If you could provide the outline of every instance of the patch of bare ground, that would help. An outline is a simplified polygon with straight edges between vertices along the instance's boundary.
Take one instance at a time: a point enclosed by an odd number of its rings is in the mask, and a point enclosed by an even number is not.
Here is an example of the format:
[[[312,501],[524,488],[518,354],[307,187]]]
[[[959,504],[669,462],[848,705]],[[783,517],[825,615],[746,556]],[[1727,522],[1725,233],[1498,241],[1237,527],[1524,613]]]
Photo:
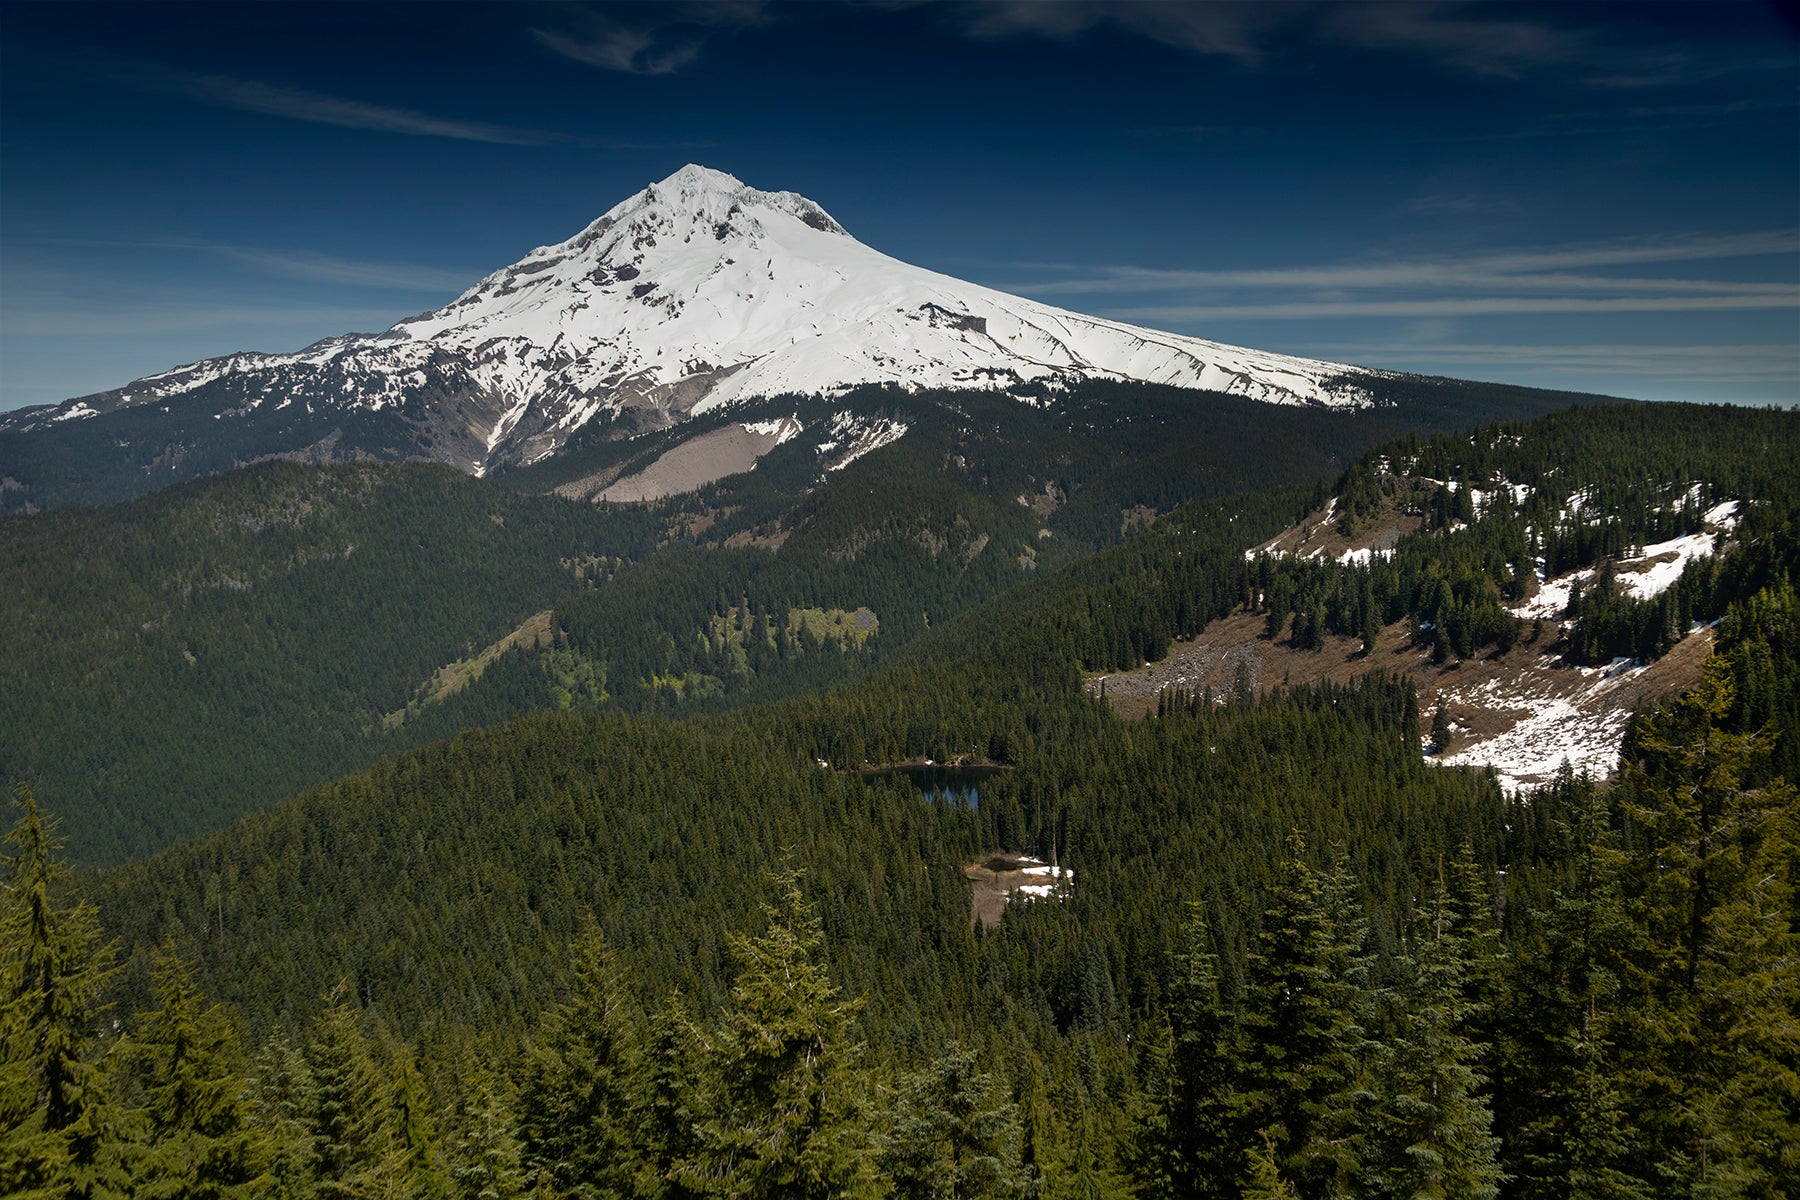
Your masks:
[[[1391,550],[1403,535],[1418,531],[1423,522],[1422,516],[1389,508],[1381,513],[1378,518],[1347,535],[1340,531],[1334,502],[1310,513],[1276,537],[1248,552],[1252,557],[1258,553],[1284,554],[1302,558],[1320,557],[1340,559],[1348,552]]]
[[[541,646],[552,641],[553,610],[544,610],[529,617],[511,632],[471,657],[455,661],[440,668],[423,684],[404,708],[383,715],[381,722],[384,729],[397,728],[424,706],[440,702],[456,694],[478,679],[495,660],[513,648],[526,645]]]
[[[990,929],[998,927],[1005,907],[1015,894],[1023,891],[1030,896],[1046,895],[1059,880],[1064,886],[1072,881],[1072,872],[1054,868],[1031,856],[1012,852],[1001,851],[988,854],[965,867],[964,874],[971,884],[971,927]]]
[[[646,501],[692,491],[728,476],[750,470],[759,459],[791,435],[788,422],[780,422],[765,433],[734,423],[691,438],[666,451],[642,471],[608,485],[594,498],[609,501]]]
[[[1360,639],[1330,636],[1320,651],[1297,649],[1285,640],[1269,641],[1262,615],[1243,611],[1211,623],[1197,638],[1175,643],[1165,659],[1133,671],[1092,675],[1086,685],[1089,693],[1104,697],[1123,718],[1138,719],[1155,712],[1160,694],[1173,687],[1196,697],[1208,689],[1221,702],[1243,681],[1259,695],[1287,683],[1348,682],[1376,669],[1415,679],[1427,730],[1441,695],[1455,736],[1444,762],[1494,767],[1512,787],[1548,781],[1566,756],[1577,770],[1610,774],[1631,711],[1694,685],[1713,642],[1712,629],[1697,629],[1654,664],[1619,662],[1607,667],[1581,668],[1562,665],[1551,650],[1561,626],[1547,621],[1534,642],[1521,641],[1508,652],[1434,665],[1428,648],[1410,642],[1404,622],[1384,628],[1372,653],[1362,654]]]

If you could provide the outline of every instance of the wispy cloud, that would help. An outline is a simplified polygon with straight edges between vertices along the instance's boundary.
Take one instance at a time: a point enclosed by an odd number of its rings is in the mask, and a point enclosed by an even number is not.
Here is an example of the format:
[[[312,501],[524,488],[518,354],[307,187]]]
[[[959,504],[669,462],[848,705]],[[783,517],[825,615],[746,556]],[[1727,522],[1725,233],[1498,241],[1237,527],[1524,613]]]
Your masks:
[[[766,4],[759,0],[714,0],[707,2],[636,4],[622,9],[572,6],[563,10],[559,26],[532,28],[532,36],[544,47],[561,56],[602,69],[642,75],[664,75],[674,73],[698,60],[707,41],[720,32],[766,24],[770,19]]]
[[[374,331],[384,329],[412,314],[390,308],[325,305],[276,305],[221,302],[217,297],[184,299],[165,297],[152,306],[115,303],[64,306],[39,304],[0,307],[0,334],[12,336],[112,336],[135,337],[240,329],[263,328],[282,330],[304,327],[314,331],[310,338],[351,331]],[[290,350],[297,347],[284,341],[277,349]]]
[[[99,53],[87,56],[84,65],[141,90],[181,96],[198,103],[281,118],[358,130],[516,146],[541,146],[570,140],[560,134],[494,123],[446,118],[412,109],[383,105],[264,81],[214,73],[202,73],[119,55]]]
[[[283,279],[376,289],[425,293],[457,292],[467,287],[484,273],[478,270],[460,270],[407,263],[352,259],[306,251],[289,251],[177,238],[173,239],[46,239],[37,244],[163,251],[179,254],[215,256]]]
[[[1629,344],[1611,343],[1559,345],[1440,342],[1431,344],[1358,342],[1315,345],[1315,352],[1349,356],[1368,361],[1469,365],[1480,364],[1513,367],[1523,364],[1572,372],[1617,375],[1639,372],[1661,376],[1708,380],[1800,382],[1800,343],[1698,344]]]
[[[354,260],[316,254],[275,252],[235,246],[206,247],[232,260],[284,277],[303,281],[416,292],[458,292],[473,283],[480,274],[412,264]]]
[[[1167,322],[1231,319],[1293,319],[1350,316],[1468,316],[1540,313],[1661,312],[1800,307],[1800,287],[1778,279],[1738,279],[1669,275],[1670,264],[1748,259],[1787,264],[1780,274],[1790,274],[1800,247],[1800,231],[1773,231],[1723,235],[1685,235],[1560,247],[1508,250],[1461,256],[1246,269],[1194,270],[1114,266],[1071,277],[1014,285],[1009,289],[1043,297],[1082,296],[1110,297],[1179,294],[1180,300],[1109,309],[1108,314],[1122,319]],[[1665,267],[1656,275],[1631,273],[1630,268]]]
[[[556,140],[554,135],[503,125],[441,118],[409,109],[395,108],[256,81],[217,75],[173,76],[171,86],[193,98],[223,106],[262,114],[353,129],[508,145],[537,146]]]
[[[1718,296],[1666,296],[1597,298],[1564,296],[1447,298],[1435,297],[1395,300],[1350,299],[1317,301],[1294,301],[1260,304],[1169,305],[1114,309],[1108,315],[1128,321],[1178,323],[1232,319],[1304,319],[1354,317],[1416,317],[1673,312],[1800,308],[1800,288],[1786,287],[1750,295]]]
[[[1296,52],[1308,55],[1337,48],[1404,54],[1481,76],[1516,79],[1540,70],[1557,70],[1602,88],[1645,88],[1758,69],[1768,56],[1742,53],[1709,54],[1633,19],[1615,19],[1603,10],[1531,10],[1470,0],[1361,0],[1355,4],[1320,0],[1270,0],[1264,3],[1177,3],[1166,0],[972,0],[957,7],[965,34],[983,38],[1038,36],[1067,41],[1106,28],[1194,53],[1226,58],[1252,68]]]

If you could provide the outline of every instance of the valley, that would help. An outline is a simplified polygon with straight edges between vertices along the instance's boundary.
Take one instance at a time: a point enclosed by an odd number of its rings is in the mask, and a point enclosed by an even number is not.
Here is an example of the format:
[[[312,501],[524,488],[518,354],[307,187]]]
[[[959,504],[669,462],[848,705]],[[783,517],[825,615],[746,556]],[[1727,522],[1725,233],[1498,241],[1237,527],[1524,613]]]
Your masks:
[[[1799,419],[1792,411],[1664,405],[1346,369],[1057,318],[1084,355],[1139,338],[1137,379],[1102,362],[993,369],[1045,317],[894,265],[901,325],[852,303],[868,279],[831,264],[868,254],[806,200],[690,174],[388,335],[206,364],[128,396],[13,419],[0,433],[6,488],[0,558],[0,766],[20,784],[1,919],[11,944],[77,972],[64,1032],[105,1134],[67,1150],[95,1171],[147,1176],[188,1137],[151,1124],[175,1064],[169,1030],[203,1026],[237,1159],[204,1168],[250,1193],[277,1174],[300,1200],[337,1186],[440,1200],[488,1168],[509,1200],[595,1189],[640,1200],[736,1193],[735,1129],[766,1118],[765,1085],[812,1097],[846,1195],[925,1194],[938,1152],[906,1131],[960,1103],[987,1131],[997,1196],[1237,1196],[1257,1131],[1308,1200],[1383,1188],[1423,1137],[1406,1116],[1455,1068],[1441,1153],[1550,1196],[1571,1171],[1556,1142],[1604,1074],[1621,1127],[1666,1149],[1703,1135],[1767,1179],[1783,1151],[1778,1036],[1796,924],[1793,778],[1800,774]],[[564,291],[626,294],[656,332],[711,295],[689,268],[739,251],[738,236],[792,249],[776,300],[862,312],[866,376],[847,367],[826,324],[759,357],[733,366],[715,345],[680,365],[625,337],[629,378],[577,354],[557,394],[530,356]],[[402,430],[407,355],[472,343],[471,390]],[[751,398],[745,380],[807,382],[821,354],[843,385]],[[358,1107],[368,1141],[328,1152],[333,1105]],[[1597,1021],[1627,1073],[1569,1051]],[[1329,1160],[1295,1115],[1305,1104],[1351,1148]],[[1678,1089],[1720,1106],[1667,1123],[1664,1096]],[[620,228],[664,258],[619,270]],[[1636,1159],[1579,1138],[1568,1149],[1632,1173]],[[307,390],[316,374],[358,398],[329,412]],[[229,401],[204,439],[165,426]],[[1725,1038],[1712,1015],[1742,1012],[1762,1023]],[[1668,1051],[1663,1030],[1731,1054]],[[7,1037],[8,1069],[48,1069]],[[162,438],[173,472],[132,458]],[[1296,1053],[1319,1083],[1283,1074]]]

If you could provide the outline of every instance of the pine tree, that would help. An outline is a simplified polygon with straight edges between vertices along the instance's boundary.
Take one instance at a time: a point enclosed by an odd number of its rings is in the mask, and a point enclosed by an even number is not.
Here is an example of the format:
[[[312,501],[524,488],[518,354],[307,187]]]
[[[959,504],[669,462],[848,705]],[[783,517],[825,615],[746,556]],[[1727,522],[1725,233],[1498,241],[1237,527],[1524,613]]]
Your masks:
[[[1793,931],[1792,855],[1795,790],[1785,779],[1752,789],[1744,784],[1755,760],[1769,749],[1766,735],[1731,731],[1732,685],[1727,665],[1715,655],[1704,665],[1700,685],[1638,726],[1627,767],[1627,812],[1646,843],[1626,874],[1634,937],[1623,980],[1628,999],[1624,1037],[1640,1066],[1630,1086],[1632,1117],[1647,1130],[1667,1189],[1704,1194],[1762,1194],[1800,1171],[1800,1029],[1792,998],[1800,993],[1800,940]]]
[[[1414,977],[1402,993],[1397,1035],[1389,1048],[1382,1073],[1382,1096],[1371,1164],[1377,1194],[1408,1200],[1418,1196],[1443,1197],[1447,1200],[1492,1200],[1501,1180],[1490,1110],[1480,1091],[1485,1081],[1472,1066],[1480,1051],[1466,1030],[1471,1007],[1465,991],[1468,972],[1465,939],[1457,928],[1448,886],[1440,877],[1428,901],[1408,959]]]
[[[864,1113],[863,1081],[858,1070],[851,1028],[863,1002],[842,1000],[816,957],[822,938],[819,920],[801,895],[797,873],[778,876],[779,903],[765,906],[768,929],[755,939],[740,935],[732,941],[740,968],[712,1048],[710,1113],[697,1129],[701,1145],[695,1159],[677,1172],[695,1186],[736,1197],[802,1200],[873,1195],[878,1191]]]
[[[0,1048],[6,1056],[0,1081],[5,1087],[0,1109],[8,1124],[0,1132],[0,1180],[53,1197],[84,1200],[124,1194],[127,1167],[120,1115],[110,1092],[108,1047],[102,1047],[97,1027],[106,1008],[99,997],[114,973],[112,947],[102,943],[96,910],[84,901],[63,899],[69,869],[56,857],[62,846],[54,819],[43,815],[26,785],[15,790],[20,816],[5,840],[12,846],[0,917]]]
[[[1240,1149],[1243,1128],[1237,1116],[1244,1102],[1237,1092],[1237,1024],[1220,1002],[1217,956],[1212,952],[1208,930],[1197,903],[1190,903],[1170,998],[1170,1046],[1151,1108],[1148,1143],[1140,1147],[1139,1177],[1153,1196],[1223,1198],[1236,1196],[1243,1165]]]
[[[264,1193],[270,1180],[265,1172],[270,1146],[267,1137],[254,1125],[254,1112],[245,1081],[238,1071],[239,1052],[233,1027],[221,1009],[204,1006],[184,963],[169,945],[159,954],[152,979],[158,1008],[140,1015],[131,1050],[145,1099],[143,1118],[147,1125],[148,1149],[135,1168],[135,1195],[150,1200],[229,1200]]]
[[[1252,1128],[1265,1128],[1273,1142],[1281,1168],[1305,1200],[1316,1200],[1345,1193],[1357,1177],[1358,1048],[1362,1037],[1355,1016],[1363,1002],[1351,977],[1350,953],[1329,916],[1319,880],[1302,859],[1304,840],[1295,833],[1248,960],[1244,1007],[1244,1109]]]
[[[637,1164],[632,1117],[633,1079],[637,1066],[639,1032],[624,987],[620,964],[592,919],[574,946],[574,979],[570,997],[544,1021],[528,1050],[517,1106],[525,1166],[533,1176],[545,1172],[560,1192],[576,1197],[628,1195]]]
[[[1258,1139],[1246,1154],[1248,1165],[1248,1178],[1242,1189],[1235,1194],[1246,1200],[1298,1200],[1297,1192],[1283,1179],[1278,1165],[1274,1146],[1267,1133],[1259,1130]]]
[[[435,1119],[411,1047],[395,1039],[385,1049],[386,1077],[390,1080],[389,1105],[393,1121],[392,1136],[398,1160],[398,1188],[406,1200],[440,1200],[448,1194],[448,1179],[440,1159]]]
[[[271,1141],[267,1172],[270,1200],[307,1200],[312,1194],[312,1183],[317,1154],[309,1122],[314,1107],[312,1075],[302,1054],[285,1039],[275,1038],[266,1042],[257,1055],[251,1088],[256,1124]]]
[[[672,993],[661,1008],[650,1016],[631,1092],[630,1126],[636,1139],[635,1195],[646,1200],[687,1200],[697,1194],[677,1178],[677,1165],[691,1160],[697,1152],[694,1125],[698,1039],[680,993]]]
[[[1628,932],[1619,885],[1620,854],[1609,818],[1610,801],[1589,779],[1576,777],[1566,762],[1558,780],[1538,801],[1569,815],[1557,823],[1570,871],[1569,884],[1555,893],[1534,934],[1517,953],[1500,998],[1513,1126],[1502,1131],[1503,1166],[1512,1178],[1511,1192],[1528,1200],[1650,1200],[1652,1193],[1636,1172],[1644,1166],[1635,1135],[1625,1121],[1619,1084],[1620,1065],[1614,1044],[1619,988],[1614,969]]]
[[[977,1071],[974,1052],[954,1047],[941,1052],[928,1066],[903,1081],[888,1135],[882,1139],[880,1166],[893,1185],[895,1195],[912,1200],[973,1200],[1024,1196],[1030,1176],[1019,1164],[1019,1126],[1017,1106],[1009,1102],[992,1074]]]
[[[471,1080],[471,1095],[461,1132],[456,1141],[449,1174],[455,1200],[522,1200],[527,1194],[527,1173],[522,1164],[520,1144],[512,1133],[513,1117],[491,1076],[482,1070]]]
[[[317,1195],[323,1200],[367,1200],[398,1195],[402,1159],[394,1137],[395,1118],[386,1081],[378,1068],[362,1028],[362,1016],[346,983],[340,983],[329,996],[327,1007],[316,1020],[307,1060],[313,1084],[307,1116],[316,1152]]]

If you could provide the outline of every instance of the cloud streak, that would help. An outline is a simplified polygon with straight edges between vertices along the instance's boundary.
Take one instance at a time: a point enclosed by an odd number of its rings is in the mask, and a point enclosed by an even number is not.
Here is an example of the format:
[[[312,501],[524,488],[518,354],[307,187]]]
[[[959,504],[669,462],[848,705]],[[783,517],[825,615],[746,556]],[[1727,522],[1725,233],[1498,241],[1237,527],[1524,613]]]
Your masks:
[[[404,263],[351,259],[303,251],[280,251],[248,246],[183,239],[53,239],[39,244],[161,251],[218,257],[271,275],[299,281],[397,291],[458,293],[486,273],[479,270],[459,270]]]
[[[530,32],[540,45],[564,58],[610,71],[651,76],[672,74],[696,62],[709,39],[721,32],[767,24],[770,18],[762,0],[716,0],[708,2],[631,6],[634,18],[654,13],[656,20],[625,19],[608,11],[583,7],[570,8],[561,28],[535,27]]]
[[[1270,0],[1264,3],[1174,3],[1167,0],[971,0],[958,8],[963,33],[979,39],[1034,36],[1070,41],[1102,29],[1132,35],[1196,54],[1226,58],[1252,68],[1286,57],[1302,59],[1339,48],[1404,55],[1479,76],[1514,80],[1545,69],[1575,76],[1593,88],[1649,88],[1760,68],[1769,58],[1735,45],[1730,52],[1709,54],[1665,31],[1659,34],[1634,22],[1606,21],[1593,12],[1549,15],[1467,0],[1363,0],[1355,4],[1319,0]]]
[[[284,119],[357,130],[515,146],[544,146],[570,140],[561,134],[501,124],[446,118],[412,109],[384,105],[226,74],[193,72],[163,64],[107,53],[89,54],[81,64],[89,70],[98,70],[141,91],[180,96],[196,103]]]
[[[556,140],[555,135],[503,125],[445,119],[409,109],[395,108],[256,81],[217,75],[172,74],[170,88],[202,102],[260,114],[351,129],[517,146],[541,146]]]
[[[1170,296],[1166,301],[1106,307],[1105,314],[1122,320],[1180,324],[1224,320],[1290,320],[1353,317],[1414,317],[1443,318],[1537,314],[1579,314],[1774,310],[1800,307],[1800,285],[1769,277],[1769,264],[1788,260],[1782,273],[1789,273],[1800,250],[1800,231],[1772,231],[1710,236],[1684,235],[1574,246],[1496,251],[1455,258],[1426,258],[1249,269],[1191,270],[1113,266],[1084,275],[1010,286],[1009,290],[1045,298]],[[1758,279],[1685,278],[1666,269],[1673,264],[1759,258]],[[1631,268],[1664,267],[1656,276],[1632,272]]]
[[[1304,319],[1354,317],[1464,317],[1469,316],[1713,311],[1800,308],[1800,288],[1784,288],[1753,295],[1734,296],[1576,297],[1483,297],[1459,299],[1436,297],[1396,300],[1355,300],[1295,301],[1261,304],[1171,305],[1117,309],[1107,315],[1126,321],[1159,322],[1211,321],[1237,319]]]
[[[1738,344],[1661,344],[1639,345],[1613,343],[1554,345],[1445,342],[1432,344],[1368,343],[1319,344],[1314,351],[1384,361],[1409,361],[1413,363],[1491,364],[1509,366],[1528,364],[1542,368],[1601,374],[1652,373],[1659,376],[1704,379],[1732,378],[1800,382],[1800,344],[1764,343]]]

